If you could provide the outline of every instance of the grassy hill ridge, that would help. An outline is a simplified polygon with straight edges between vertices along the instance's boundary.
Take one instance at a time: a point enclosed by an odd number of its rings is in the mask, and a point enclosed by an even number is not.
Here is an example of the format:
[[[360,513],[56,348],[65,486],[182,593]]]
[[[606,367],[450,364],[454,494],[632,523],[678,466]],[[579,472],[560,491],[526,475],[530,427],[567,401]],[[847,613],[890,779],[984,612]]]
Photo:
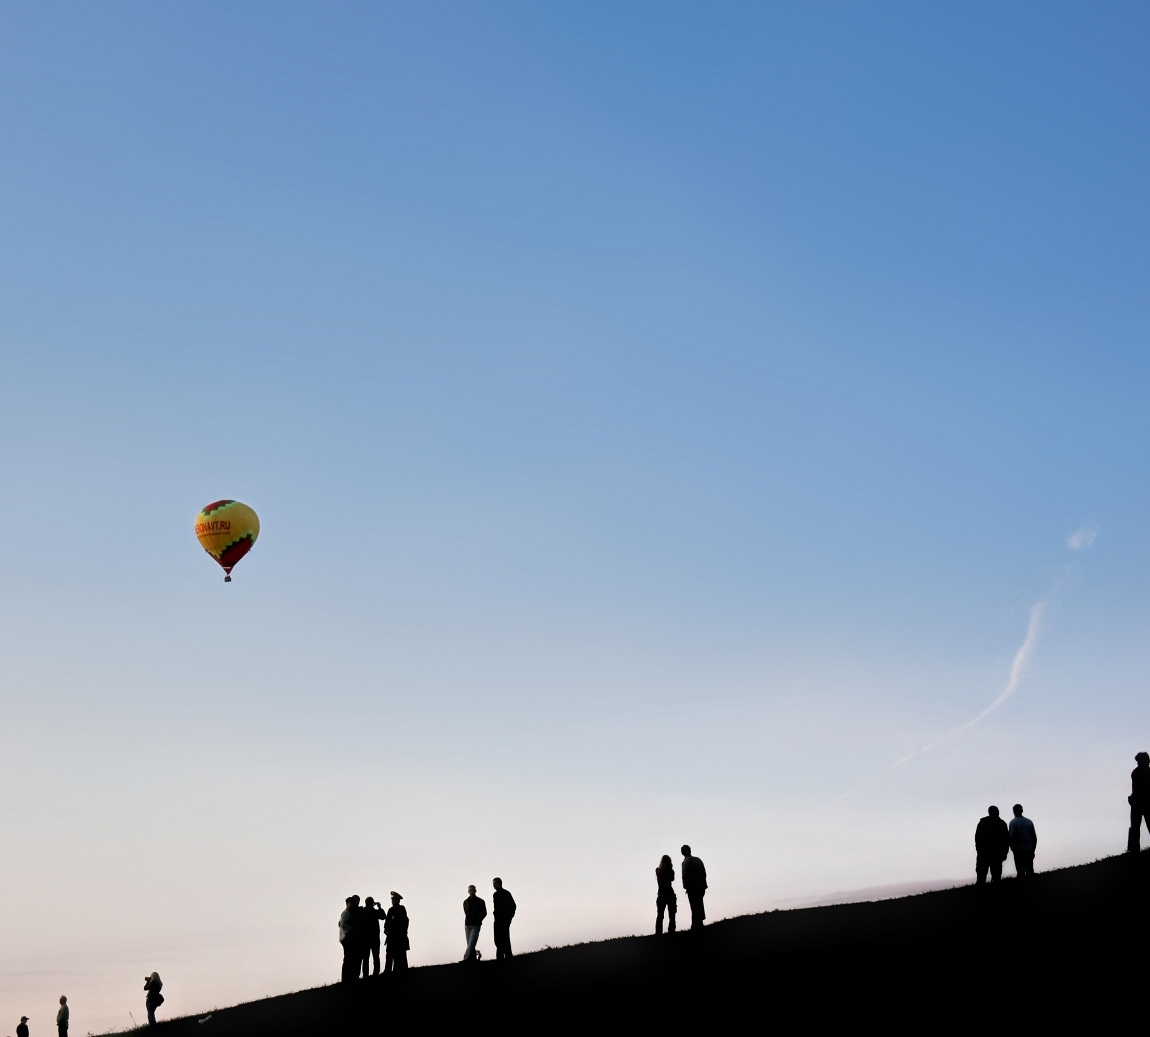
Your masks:
[[[1120,856],[985,887],[967,886],[890,900],[770,912],[719,921],[696,933],[623,938],[527,953],[511,961],[431,966],[362,981],[350,989],[332,985],[214,1011],[207,1021],[192,1017],[160,1023],[156,1036],[359,1035],[398,1026],[459,1025],[517,1031],[549,1026],[588,1026],[612,1030],[625,1025],[746,1025],[749,1020],[780,1024],[793,1008],[810,1024],[853,1023],[869,1018],[904,1030],[960,1022],[983,1026],[1012,1005],[1025,1005],[1025,1026],[1044,1019],[1060,1025],[1079,1015],[1094,1023],[1126,1007],[1123,995],[1142,991],[1142,933],[1150,900],[1150,853]]]

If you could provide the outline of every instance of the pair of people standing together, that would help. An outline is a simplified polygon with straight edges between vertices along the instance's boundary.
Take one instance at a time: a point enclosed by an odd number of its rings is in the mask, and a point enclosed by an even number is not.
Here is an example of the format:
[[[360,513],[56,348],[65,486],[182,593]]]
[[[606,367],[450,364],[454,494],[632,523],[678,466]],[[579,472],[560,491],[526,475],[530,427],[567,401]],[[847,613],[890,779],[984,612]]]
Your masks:
[[[1036,831],[1032,822],[1024,816],[1022,804],[1015,804],[1013,808],[1014,817],[1008,826],[1001,818],[997,806],[988,806],[988,815],[979,821],[975,834],[976,856],[976,884],[985,884],[988,871],[993,882],[1001,881],[1002,865],[1009,852],[1013,852],[1018,878],[1034,876],[1033,864],[1037,843]]]
[[[705,867],[701,859],[692,855],[690,846],[685,844],[680,848],[683,855],[682,874],[682,884],[688,898],[692,915],[691,930],[702,928],[705,919],[704,897],[707,886]],[[663,932],[664,913],[668,918],[668,933],[676,931],[677,898],[673,887],[675,873],[670,855],[664,855],[656,869],[657,889],[657,909],[656,936]]]
[[[494,936],[497,959],[509,959],[513,956],[510,941],[510,925],[516,911],[516,904],[510,892],[504,889],[501,878],[496,877],[492,881],[493,888]],[[463,961],[472,962],[478,960],[477,944],[482,924],[487,915],[486,903],[476,895],[476,886],[469,885],[467,898],[463,903],[465,919],[466,950]]]

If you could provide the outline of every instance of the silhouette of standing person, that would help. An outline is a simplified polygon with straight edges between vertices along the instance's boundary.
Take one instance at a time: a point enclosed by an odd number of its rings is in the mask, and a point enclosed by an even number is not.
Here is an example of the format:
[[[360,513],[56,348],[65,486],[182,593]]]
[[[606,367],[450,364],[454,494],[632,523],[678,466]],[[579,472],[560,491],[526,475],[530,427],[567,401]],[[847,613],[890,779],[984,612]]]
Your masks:
[[[372,965],[371,975],[378,975],[380,970],[380,922],[386,918],[386,914],[377,901],[370,896],[366,898],[362,916],[364,925],[363,972],[364,979],[368,976],[368,963],[370,958]]]
[[[1006,859],[1009,849],[1009,835],[1006,823],[1000,818],[998,807],[993,805],[988,808],[988,815],[980,820],[976,828],[975,838],[976,850],[976,884],[985,884],[988,869],[994,883],[1001,880],[1002,864]]]
[[[487,908],[485,902],[476,895],[476,889],[475,885],[468,885],[468,896],[463,903],[463,908],[465,916],[465,933],[467,942],[463,962],[473,962],[477,960],[477,943],[480,933],[481,925],[487,914]]]
[[[685,844],[680,848],[684,858],[682,865],[682,883],[690,905],[692,916],[691,930],[702,928],[705,919],[704,896],[707,889],[706,870],[701,859],[692,855],[690,846]]]
[[[342,983],[352,983],[358,978],[363,955],[360,949],[361,924],[358,894],[345,898],[346,906],[339,919],[339,938],[343,952],[341,979]]]
[[[1150,754],[1139,752],[1135,757],[1137,765],[1131,774],[1131,794],[1128,798],[1130,809],[1130,826],[1128,834],[1128,852],[1138,853],[1140,846],[1140,832],[1143,818],[1150,832]]]
[[[1009,845],[1014,858],[1016,874],[1020,878],[1034,875],[1033,863],[1037,842],[1035,827],[1030,819],[1023,816],[1023,808],[1021,804],[1014,804],[1013,809],[1014,816],[1008,826]]]
[[[672,859],[669,855],[663,855],[655,871],[657,882],[657,915],[655,932],[657,936],[663,933],[665,911],[668,918],[667,933],[674,933],[676,929],[677,898],[673,886],[675,875]]]
[[[157,972],[153,972],[150,976],[145,977],[144,989],[147,993],[146,1000],[146,1007],[149,1025],[156,1026],[155,1012],[164,1002],[164,998],[161,992],[163,984]]]
[[[510,892],[504,889],[501,878],[496,877],[492,881],[494,891],[492,899],[494,938],[497,959],[509,959],[513,957],[510,941],[510,925],[516,911],[516,903]]]
[[[16,1029],[16,1037],[29,1037],[29,1029],[27,1025],[28,1020],[28,1016],[22,1016],[19,1024]]]
[[[409,947],[408,933],[409,921],[406,909],[400,903],[402,896],[394,891],[390,892],[391,905],[386,914],[384,924],[385,946],[385,955],[384,972],[403,970],[408,967],[407,954]]]
[[[60,1007],[57,1014],[56,1021],[58,1032],[58,1037],[67,1037],[69,1025],[70,1010],[67,1004],[67,997],[62,995],[59,1000]]]

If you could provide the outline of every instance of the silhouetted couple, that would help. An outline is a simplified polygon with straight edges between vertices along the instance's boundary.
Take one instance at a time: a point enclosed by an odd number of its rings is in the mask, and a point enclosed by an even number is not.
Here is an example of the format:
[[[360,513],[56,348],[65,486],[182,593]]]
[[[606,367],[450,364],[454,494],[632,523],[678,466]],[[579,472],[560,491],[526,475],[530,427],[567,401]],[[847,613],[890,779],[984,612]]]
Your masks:
[[[510,939],[510,925],[516,911],[516,903],[510,892],[504,889],[502,879],[497,877],[491,881],[494,889],[493,898],[494,937],[497,959],[510,959],[512,955]],[[477,962],[480,956],[477,946],[482,924],[487,915],[486,903],[476,895],[476,887],[472,884],[468,889],[468,896],[463,903],[466,943],[464,962]]]
[[[681,850],[684,857],[682,868],[682,883],[690,904],[692,916],[692,930],[702,928],[705,919],[704,898],[707,887],[705,866],[700,858],[692,856],[690,845],[682,845]],[[673,885],[675,874],[671,857],[664,854],[655,872],[657,881],[657,906],[656,935],[662,934],[665,912],[668,920],[667,932],[672,933],[676,931],[677,900]]]
[[[1013,852],[1017,876],[1021,878],[1034,875],[1033,863],[1037,842],[1036,833],[1033,823],[1023,815],[1022,804],[1015,804],[1013,808],[1014,816],[1009,826],[1001,819],[997,806],[988,806],[988,815],[980,820],[975,832],[976,856],[976,882],[980,885],[985,883],[988,871],[993,882],[1001,881],[1002,865],[1009,852]]]

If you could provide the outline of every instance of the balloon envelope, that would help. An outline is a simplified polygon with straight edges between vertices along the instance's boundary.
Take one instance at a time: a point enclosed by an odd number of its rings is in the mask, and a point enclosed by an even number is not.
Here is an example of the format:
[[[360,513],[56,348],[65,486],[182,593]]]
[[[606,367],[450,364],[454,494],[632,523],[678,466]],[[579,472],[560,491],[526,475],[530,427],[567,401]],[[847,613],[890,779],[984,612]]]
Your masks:
[[[231,570],[250,549],[258,536],[260,527],[258,517],[252,508],[240,502],[232,500],[219,500],[205,506],[197,516],[195,524],[196,535],[200,543],[225,571],[225,582],[231,582]]]

